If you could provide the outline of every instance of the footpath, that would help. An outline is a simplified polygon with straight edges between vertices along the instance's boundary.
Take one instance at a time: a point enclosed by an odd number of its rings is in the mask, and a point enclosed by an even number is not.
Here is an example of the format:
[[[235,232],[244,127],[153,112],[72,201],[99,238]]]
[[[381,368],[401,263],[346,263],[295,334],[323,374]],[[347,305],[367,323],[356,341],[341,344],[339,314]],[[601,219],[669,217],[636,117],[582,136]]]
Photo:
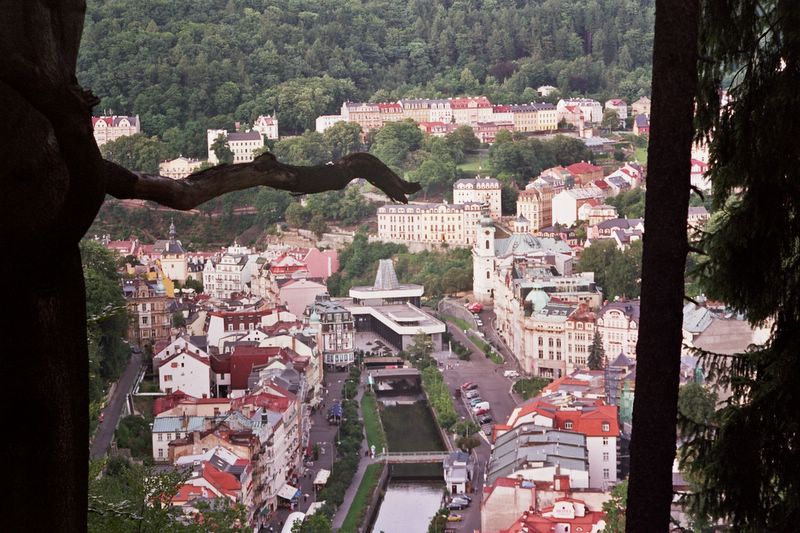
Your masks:
[[[364,476],[365,471],[372,461],[364,456],[366,448],[366,439],[362,433],[362,446],[359,450],[359,462],[358,467],[353,479],[345,493],[343,501],[341,505],[337,510],[333,518],[332,525],[333,530],[336,531],[340,529],[349,510],[352,505],[354,498]],[[363,384],[359,383],[358,392],[354,399],[357,403],[357,406],[359,419],[363,421],[363,416],[361,408],[361,401],[364,391]]]

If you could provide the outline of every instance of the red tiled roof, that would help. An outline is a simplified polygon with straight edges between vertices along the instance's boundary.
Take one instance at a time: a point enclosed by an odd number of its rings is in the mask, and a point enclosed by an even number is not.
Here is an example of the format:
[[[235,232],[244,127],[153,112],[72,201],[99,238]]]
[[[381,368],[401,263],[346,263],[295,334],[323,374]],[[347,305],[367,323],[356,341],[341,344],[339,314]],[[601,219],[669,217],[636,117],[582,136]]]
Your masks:
[[[542,390],[542,392],[554,392],[559,390],[562,385],[565,386],[569,385],[574,386],[582,386],[589,387],[589,383],[587,381],[576,379],[568,376],[564,376],[557,379],[545,386]]]
[[[265,365],[277,358],[283,359],[284,349],[277,347],[265,347],[237,346],[230,358],[231,389],[247,389],[248,379],[254,365]]]
[[[602,190],[605,190],[610,189],[610,185],[604,180],[600,179],[593,181],[593,184],[597,187]]]
[[[212,464],[206,461],[203,465],[203,477],[214,487],[223,494],[236,497],[241,488],[241,484],[232,474],[219,470]]]
[[[566,422],[571,421],[572,425],[571,431],[583,434],[589,437],[617,437],[619,434],[619,427],[617,410],[617,406],[603,405],[587,411],[574,411],[560,410],[556,412],[555,422],[555,426],[560,429],[565,429]],[[603,431],[603,424],[608,424],[609,431]]]
[[[158,363],[158,368],[163,366],[177,357],[184,354],[189,356],[202,363],[207,365],[211,365],[209,359],[201,356],[185,349],[186,348],[181,348],[173,354],[165,358],[161,359]]]
[[[584,162],[579,162],[568,166],[567,169],[574,175],[591,173],[595,172],[602,171],[602,167],[594,165],[590,163]]]
[[[249,395],[233,400],[232,405],[235,409],[241,409],[242,406],[249,405],[259,407],[263,407],[271,411],[282,412],[289,408],[290,398],[285,396],[280,396],[263,391],[258,393]]]

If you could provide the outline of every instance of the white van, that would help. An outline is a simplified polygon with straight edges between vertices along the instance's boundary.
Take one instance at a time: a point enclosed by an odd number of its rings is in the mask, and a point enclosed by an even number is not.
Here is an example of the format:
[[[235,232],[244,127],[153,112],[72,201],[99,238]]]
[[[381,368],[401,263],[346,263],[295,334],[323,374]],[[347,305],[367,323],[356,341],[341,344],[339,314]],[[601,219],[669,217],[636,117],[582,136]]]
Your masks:
[[[476,412],[484,410],[489,410],[490,408],[490,403],[485,401],[477,404],[472,408],[473,412]]]

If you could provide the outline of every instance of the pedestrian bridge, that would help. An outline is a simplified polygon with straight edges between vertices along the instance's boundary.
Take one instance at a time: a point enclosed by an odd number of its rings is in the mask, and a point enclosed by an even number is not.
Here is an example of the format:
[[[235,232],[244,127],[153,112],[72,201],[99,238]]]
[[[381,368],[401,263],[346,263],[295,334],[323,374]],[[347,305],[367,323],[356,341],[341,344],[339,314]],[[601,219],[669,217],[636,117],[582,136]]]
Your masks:
[[[444,451],[415,451],[413,452],[389,452],[379,453],[374,456],[372,461],[376,463],[401,464],[439,463],[443,462],[451,453]]]

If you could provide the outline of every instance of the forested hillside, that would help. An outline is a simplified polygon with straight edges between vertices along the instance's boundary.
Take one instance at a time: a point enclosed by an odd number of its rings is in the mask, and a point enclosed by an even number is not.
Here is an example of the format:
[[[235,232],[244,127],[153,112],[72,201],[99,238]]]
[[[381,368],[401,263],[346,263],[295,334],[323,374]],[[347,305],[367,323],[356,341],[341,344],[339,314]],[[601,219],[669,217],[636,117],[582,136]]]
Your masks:
[[[632,98],[649,90],[653,19],[653,0],[411,0],[407,2],[388,0],[90,0],[79,64],[79,80],[103,99],[99,109],[121,114],[140,114],[145,134],[162,136],[173,154],[204,155],[206,127],[232,127],[234,121],[250,122],[259,114],[276,111],[284,134],[312,128],[316,115],[336,112],[343,99],[389,100],[404,97],[444,97],[462,94],[484,94],[497,103],[532,101],[537,85],[556,85],[563,94]]]

